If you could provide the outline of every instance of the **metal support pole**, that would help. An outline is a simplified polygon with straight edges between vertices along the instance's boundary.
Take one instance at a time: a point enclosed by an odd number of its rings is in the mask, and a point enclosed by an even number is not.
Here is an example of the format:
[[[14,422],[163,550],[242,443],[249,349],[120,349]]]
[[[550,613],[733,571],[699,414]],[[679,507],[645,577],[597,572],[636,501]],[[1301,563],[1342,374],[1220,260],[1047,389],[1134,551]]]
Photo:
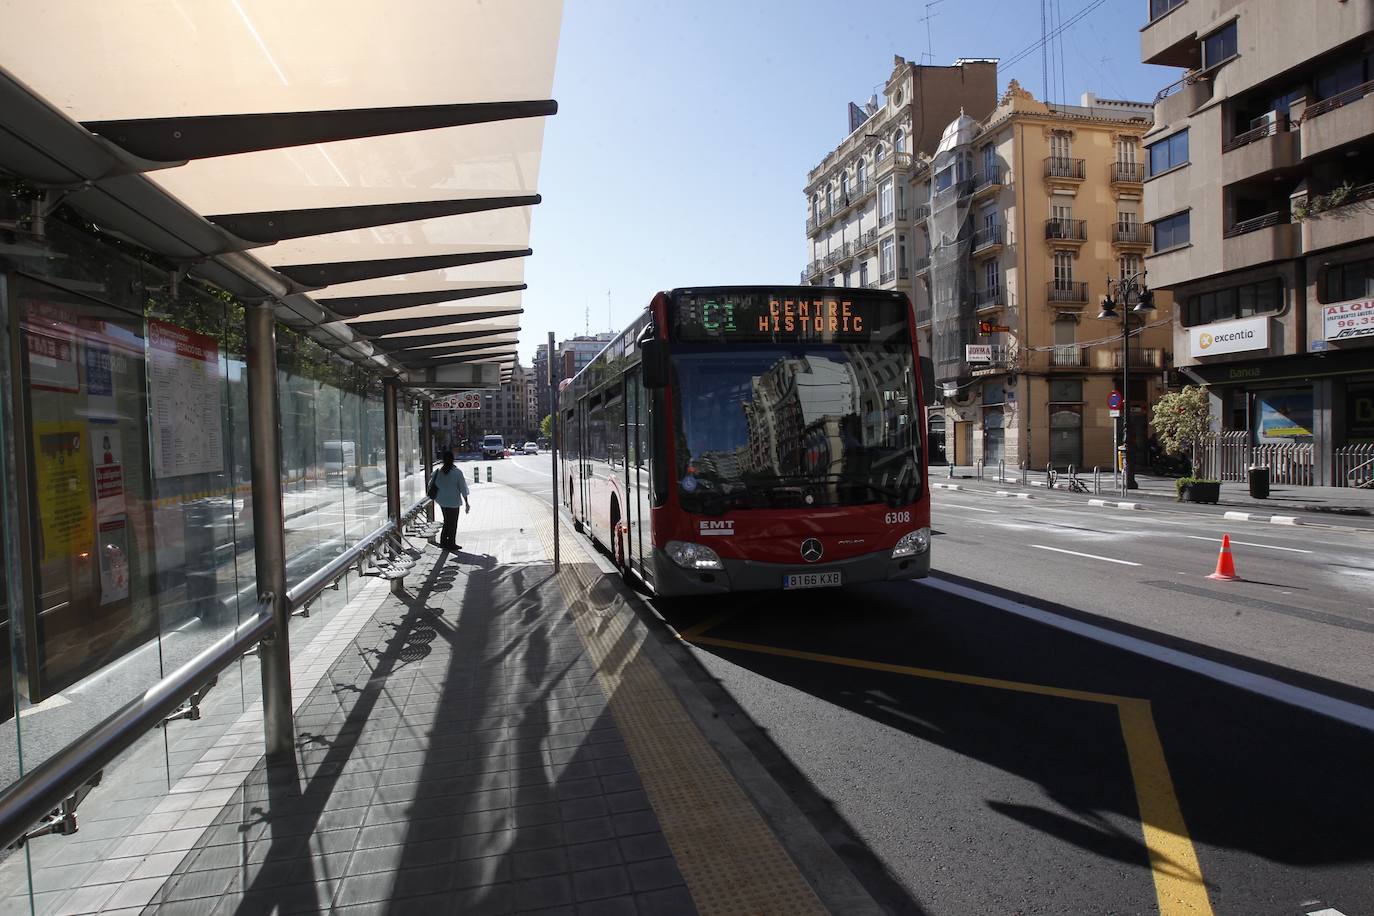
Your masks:
[[[422,426],[421,437],[423,480],[421,484],[427,488],[434,464],[434,441],[432,423],[432,401],[426,399],[423,403],[421,419]],[[427,520],[433,522],[435,517],[434,512],[434,504],[432,500],[426,504],[425,511]]]
[[[389,378],[384,381],[383,389],[384,397],[384,441],[386,468],[386,483],[387,515],[398,531],[401,527],[400,475],[397,414],[399,381],[393,378]],[[391,592],[398,595],[404,591],[404,578],[391,579]]]
[[[553,551],[554,571],[558,573],[560,566],[559,482],[558,459],[558,431],[560,414],[554,368],[555,342],[554,332],[550,331],[548,335],[547,381],[549,386],[551,411],[549,450],[551,457],[551,496],[553,523]]]
[[[286,599],[286,581],[274,311],[269,305],[261,304],[246,306],[248,406],[254,551],[258,595],[271,596],[274,630],[259,644],[266,754],[270,762],[295,764],[293,707],[289,644],[289,610]]]

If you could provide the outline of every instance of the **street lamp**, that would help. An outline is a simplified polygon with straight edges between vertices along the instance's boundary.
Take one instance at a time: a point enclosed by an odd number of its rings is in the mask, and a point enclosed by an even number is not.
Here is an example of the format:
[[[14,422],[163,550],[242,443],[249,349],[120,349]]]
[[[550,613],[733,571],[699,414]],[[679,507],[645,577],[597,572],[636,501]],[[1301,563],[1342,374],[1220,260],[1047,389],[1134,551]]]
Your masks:
[[[1131,416],[1129,386],[1129,361],[1130,313],[1147,314],[1155,310],[1152,291],[1146,286],[1145,271],[1115,281],[1107,280],[1107,294],[1103,297],[1098,320],[1115,320],[1120,318],[1122,325],[1122,400],[1124,423],[1123,445],[1125,472],[1123,483],[1123,490],[1138,488],[1134,473],[1134,463],[1132,455]],[[1131,304],[1133,298],[1136,304],[1127,312],[1126,307]],[[1116,311],[1119,304],[1122,312]]]

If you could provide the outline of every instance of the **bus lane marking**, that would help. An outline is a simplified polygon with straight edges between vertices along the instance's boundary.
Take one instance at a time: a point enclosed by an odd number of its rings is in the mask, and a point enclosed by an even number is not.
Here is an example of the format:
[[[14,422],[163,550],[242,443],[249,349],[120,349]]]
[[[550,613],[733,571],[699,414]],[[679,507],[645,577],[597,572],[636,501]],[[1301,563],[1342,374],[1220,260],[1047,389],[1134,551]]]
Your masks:
[[[1077,556],[1123,565],[1137,567],[1141,565],[1140,563],[1070,550],[1042,545],[1036,544],[1027,545],[1029,546],[1038,549]]]
[[[715,647],[918,678],[1112,706],[1117,709],[1133,783],[1160,916],[1209,916],[1213,913],[1197,854],[1184,820],[1152,713],[1152,705],[1148,699],[1077,690],[798,650],[705,636],[718,623],[713,617],[693,627],[679,636],[694,645]],[[720,622],[733,614],[721,614]]]
[[[1232,544],[1306,554],[1310,554],[1314,551],[1308,550],[1260,543],[1231,540]],[[1209,537],[1193,535],[1184,535],[1185,538],[1220,543],[1222,539]]]

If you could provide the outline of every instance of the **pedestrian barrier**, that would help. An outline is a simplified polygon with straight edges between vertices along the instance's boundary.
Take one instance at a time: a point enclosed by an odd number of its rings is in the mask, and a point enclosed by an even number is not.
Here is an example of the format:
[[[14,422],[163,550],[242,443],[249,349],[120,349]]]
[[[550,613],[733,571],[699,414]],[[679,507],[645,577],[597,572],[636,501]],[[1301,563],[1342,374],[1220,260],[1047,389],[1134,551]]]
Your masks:
[[[1233,559],[1229,538],[1229,534],[1224,533],[1215,571],[1207,577],[1208,579],[1227,581],[1239,579]]]
[[[1374,443],[1350,444],[1334,451],[1335,473],[1333,483],[1337,486],[1360,488],[1374,488]]]

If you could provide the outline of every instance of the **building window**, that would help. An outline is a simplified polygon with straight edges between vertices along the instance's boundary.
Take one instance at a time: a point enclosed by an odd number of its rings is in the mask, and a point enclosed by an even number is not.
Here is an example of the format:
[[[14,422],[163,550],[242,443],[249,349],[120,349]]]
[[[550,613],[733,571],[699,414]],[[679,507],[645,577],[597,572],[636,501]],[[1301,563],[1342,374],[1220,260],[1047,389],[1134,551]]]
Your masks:
[[[905,236],[898,236],[898,263],[905,272],[909,263],[907,259],[907,249]]]
[[[813,197],[813,220],[819,221],[820,217],[820,198],[818,194]]]
[[[864,159],[860,158],[857,163],[856,168],[856,179],[859,191],[862,193],[866,182],[866,163]]]
[[[1235,21],[1206,37],[1203,42],[1203,69],[1212,68],[1237,55],[1237,25]]]
[[[1072,289],[1073,277],[1073,256],[1071,252],[1065,251],[1056,251],[1053,255],[1053,276],[1056,289],[1067,290]]]
[[[896,153],[904,153],[906,150],[906,136],[904,130],[898,129],[895,135],[894,142],[894,148]]]
[[[1070,158],[1072,153],[1071,138],[1069,133],[1062,131],[1055,131],[1051,136],[1051,156],[1056,159],[1066,159]]]
[[[982,170],[984,178],[990,180],[996,176],[997,166],[997,155],[995,145],[989,144],[982,148]]]
[[[1082,379],[1051,379],[1049,383],[1049,402],[1068,403],[1082,403]]]
[[[868,260],[866,259],[861,261],[859,267],[859,285],[862,287],[867,287],[869,283],[869,279]]]
[[[886,154],[882,143],[877,143],[874,154],[875,163],[881,163],[884,159]]]
[[[1150,7],[1150,16],[1151,20],[1156,19],[1175,8],[1183,4],[1187,0],[1151,0]]]
[[[1282,279],[1274,279],[1203,293],[1190,297],[1183,318],[1185,326],[1191,326],[1248,317],[1280,311],[1283,307],[1284,289]]]
[[[1124,281],[1131,277],[1138,275],[1143,269],[1141,256],[1137,254],[1127,254],[1119,257],[1118,261],[1119,269],[1119,278]]]
[[[887,282],[887,279],[893,270],[893,255],[894,243],[893,239],[890,235],[882,241],[880,248],[880,254],[879,265],[880,273],[884,279],[883,282]]]
[[[952,163],[951,165],[937,173],[935,179],[935,192],[941,192],[948,190],[953,184],[955,180],[956,171],[955,167]]]
[[[834,188],[833,184],[827,184],[826,189],[825,201],[827,210],[830,211],[834,209]]]
[[[984,275],[983,288],[988,294],[996,295],[999,289],[999,266],[996,259],[988,259],[984,265]]]
[[[1116,162],[1127,165],[1134,165],[1137,160],[1137,140],[1133,137],[1122,137],[1117,139],[1116,150]]]
[[[1323,274],[1321,302],[1332,303],[1374,296],[1374,259],[1332,266]]]
[[[849,185],[848,172],[841,173],[840,182],[840,191],[842,200],[848,200],[849,196]]]
[[[1171,248],[1177,248],[1181,245],[1187,245],[1190,237],[1188,233],[1188,210],[1154,221],[1155,233],[1155,251],[1167,251]]]
[[[842,277],[842,286],[846,287],[850,286],[850,270],[844,270]]]
[[[1152,176],[1187,163],[1189,159],[1188,138],[1187,128],[1148,146],[1147,151],[1150,174]]]
[[[893,181],[889,178],[880,183],[878,205],[880,225],[886,224],[893,216]]]

